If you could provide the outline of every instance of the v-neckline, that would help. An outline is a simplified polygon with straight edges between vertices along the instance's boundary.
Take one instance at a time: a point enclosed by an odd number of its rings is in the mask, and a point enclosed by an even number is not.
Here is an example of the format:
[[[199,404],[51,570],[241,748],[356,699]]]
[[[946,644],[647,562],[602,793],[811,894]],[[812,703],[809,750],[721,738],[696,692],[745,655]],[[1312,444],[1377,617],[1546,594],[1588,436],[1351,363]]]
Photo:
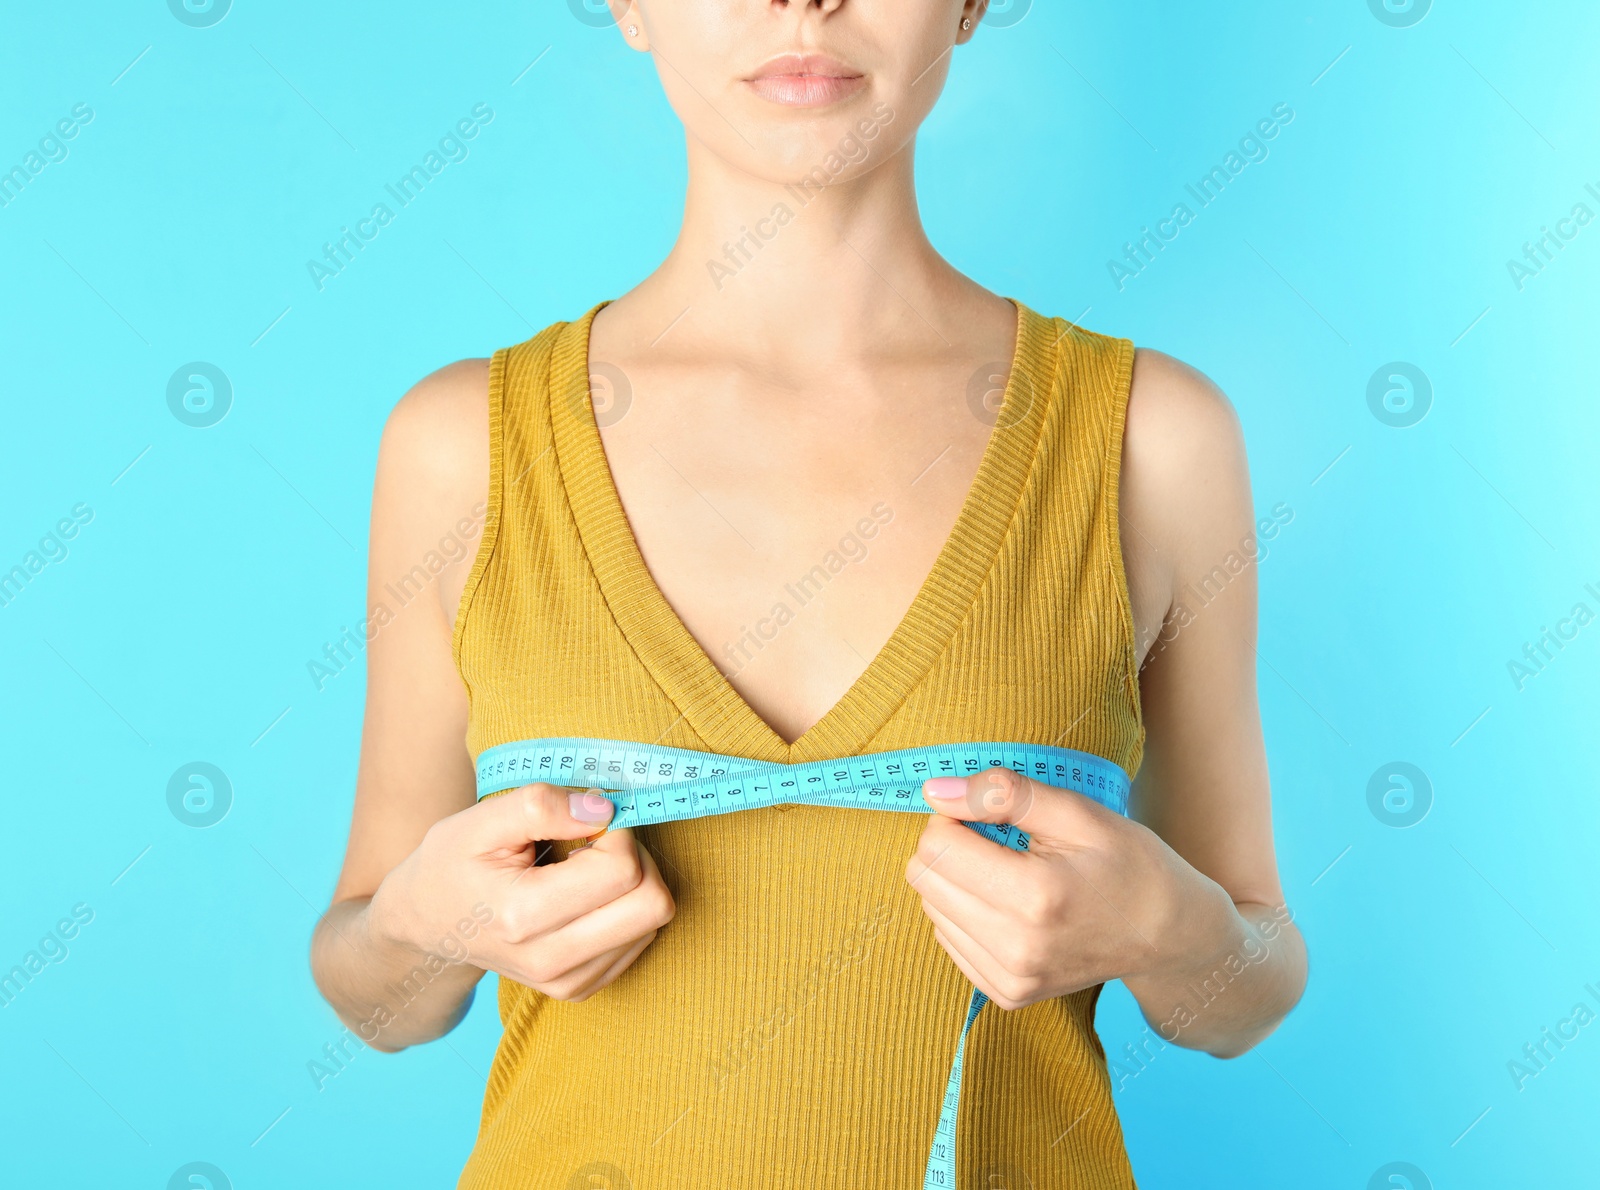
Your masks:
[[[693,637],[648,571],[612,476],[589,396],[589,344],[593,318],[608,302],[601,302],[559,332],[549,364],[549,407],[558,466],[578,532],[603,599],[625,639],[685,721],[710,751],[784,763],[856,754],[871,741],[946,649],[993,567],[1031,472],[1049,405],[1055,398],[1059,342],[1052,321],[1010,298],[1018,313],[1010,372],[999,413],[958,516],[933,565],[891,636],[844,695],[797,739],[788,743],[734,688]]]

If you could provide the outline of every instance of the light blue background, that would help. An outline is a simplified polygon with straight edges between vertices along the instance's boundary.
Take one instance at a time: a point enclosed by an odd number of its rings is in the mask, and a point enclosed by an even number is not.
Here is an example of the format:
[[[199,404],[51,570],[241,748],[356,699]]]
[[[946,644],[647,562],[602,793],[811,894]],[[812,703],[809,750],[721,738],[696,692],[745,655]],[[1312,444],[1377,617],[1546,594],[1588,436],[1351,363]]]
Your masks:
[[[364,679],[356,666],[316,691],[305,665],[361,615],[371,474],[384,414],[411,382],[444,363],[514,342],[631,286],[670,245],[683,179],[681,136],[648,63],[556,3],[334,5],[243,0],[214,28],[186,27],[158,0],[59,6],[5,0],[0,20],[0,171],[15,165],[78,102],[95,111],[70,148],[0,211],[1,569],[10,569],[79,501],[94,511],[69,548],[0,613],[4,751],[0,973],[18,961],[79,902],[95,917],[0,1016],[0,1144],[6,1185],[163,1187],[185,1162],[213,1161],[236,1187],[452,1185],[471,1144],[498,1025],[488,983],[467,1022],[445,1041],[390,1058],[366,1050],[319,1092],[306,1067],[342,1029],[311,984],[306,943],[336,875],[351,801]],[[1043,0],[1017,25],[980,30],[921,138],[920,187],[933,240],[961,267],[1001,293],[1192,361],[1232,395],[1248,432],[1257,504],[1296,512],[1262,565],[1261,685],[1286,892],[1311,945],[1313,973],[1304,1004],[1258,1052],[1227,1064],[1167,1047],[1117,1093],[1142,1187],[1365,1187],[1385,1162],[1412,1161],[1435,1187],[1577,1186],[1599,1168],[1600,1021],[1586,1028],[1519,1090],[1506,1065],[1600,986],[1595,867],[1599,626],[1589,626],[1519,692],[1506,664],[1581,601],[1598,613],[1595,332],[1600,319],[1600,225],[1587,228],[1519,293],[1505,263],[1600,184],[1600,8],[1580,0],[1515,5],[1442,0],[1413,28],[1389,27],[1360,0],[1214,5]],[[480,101],[495,120],[323,293],[304,265]],[[1256,163],[1120,293],[1106,265],[1281,101],[1297,116]],[[201,831],[167,810],[167,779],[193,759],[220,765],[235,791],[227,818]],[[195,359],[223,369],[234,401],[219,425],[193,429],[168,411],[168,378]],[[1368,810],[1368,778],[1395,759],[1426,772],[1434,801],[1420,825],[1398,830]],[[1429,376],[1434,403],[1419,425],[1391,429],[1367,408],[1368,378],[1394,360]],[[1108,989],[1101,1028],[1113,1057],[1143,1030],[1127,994]]]

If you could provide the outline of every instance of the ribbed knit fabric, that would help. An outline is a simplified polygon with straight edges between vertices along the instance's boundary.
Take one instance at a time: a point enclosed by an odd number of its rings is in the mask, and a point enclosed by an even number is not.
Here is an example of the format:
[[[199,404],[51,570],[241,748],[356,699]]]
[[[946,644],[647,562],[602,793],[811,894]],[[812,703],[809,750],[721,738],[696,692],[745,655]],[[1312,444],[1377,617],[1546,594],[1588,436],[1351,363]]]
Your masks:
[[[675,615],[644,566],[607,466],[588,393],[588,330],[598,308],[494,355],[490,374],[491,486],[485,533],[460,606],[453,649],[470,697],[469,751],[526,738],[568,736],[634,740],[791,763],[951,741],[1019,741],[1086,749],[1136,772],[1144,746],[1131,616],[1118,536],[1117,489],[1133,347],[1018,305],[1016,355],[998,420],[952,534],[900,626],[841,702],[790,747],[739,697]],[[919,816],[801,806],[748,811],[638,830],[677,900],[677,916],[616,982],[581,1004],[554,1001],[506,978],[499,981],[504,1035],[490,1072],[478,1139],[458,1186],[472,1190],[704,1190],[708,1187],[909,1190],[919,1188],[971,985],[939,946],[903,871],[926,820]],[[1098,987],[1011,1013],[987,1006],[971,1032],[956,1140],[962,1190],[1122,1190],[1134,1184],[1093,1019]]]

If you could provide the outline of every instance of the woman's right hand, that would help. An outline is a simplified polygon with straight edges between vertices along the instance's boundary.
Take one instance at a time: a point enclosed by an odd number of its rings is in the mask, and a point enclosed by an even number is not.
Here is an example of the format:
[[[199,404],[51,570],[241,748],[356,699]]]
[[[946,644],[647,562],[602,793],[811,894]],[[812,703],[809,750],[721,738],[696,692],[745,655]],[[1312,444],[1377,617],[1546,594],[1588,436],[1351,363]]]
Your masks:
[[[440,939],[455,935],[469,962],[564,1001],[581,1001],[607,985],[631,964],[675,913],[675,902],[651,856],[628,829],[614,830],[556,863],[535,866],[540,842],[585,838],[603,828],[615,809],[606,797],[540,783],[511,790],[434,823],[415,850],[384,878],[370,900],[369,925],[376,935],[422,952],[437,951]],[[457,924],[483,911],[491,915],[470,940],[462,938]]]

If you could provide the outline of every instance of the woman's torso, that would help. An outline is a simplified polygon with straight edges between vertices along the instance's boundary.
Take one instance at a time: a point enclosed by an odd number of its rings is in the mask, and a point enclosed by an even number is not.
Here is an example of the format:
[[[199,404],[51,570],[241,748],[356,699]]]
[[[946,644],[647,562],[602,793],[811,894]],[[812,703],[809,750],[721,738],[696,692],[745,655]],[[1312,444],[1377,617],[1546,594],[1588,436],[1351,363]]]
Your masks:
[[[1118,536],[1116,490],[1133,348],[1020,308],[1014,366],[1004,405],[972,407],[995,424],[949,539],[903,618],[842,699],[790,745],[741,698],[724,674],[758,662],[765,642],[824,608],[829,587],[870,563],[872,543],[892,523],[893,503],[867,508],[811,569],[781,578],[771,611],[714,664],[650,577],[611,477],[589,396],[588,314],[496,355],[491,367],[491,513],[455,626],[456,657],[471,697],[470,752],[516,739],[568,735],[634,740],[789,762],[943,742],[1010,739],[1085,749],[1135,771],[1143,748],[1133,634]],[[640,829],[677,900],[679,915],[616,983],[582,1004],[560,1003],[502,979],[503,1040],[489,1080],[479,1140],[461,1180],[463,1187],[606,1185],[673,1188],[712,1185],[919,1186],[969,986],[936,942],[903,871],[923,825],[920,817],[793,806]],[[963,1185],[1124,1187],[1132,1184],[1093,1019],[1097,988],[1009,1013],[988,1007],[972,1028],[956,1141]]]

